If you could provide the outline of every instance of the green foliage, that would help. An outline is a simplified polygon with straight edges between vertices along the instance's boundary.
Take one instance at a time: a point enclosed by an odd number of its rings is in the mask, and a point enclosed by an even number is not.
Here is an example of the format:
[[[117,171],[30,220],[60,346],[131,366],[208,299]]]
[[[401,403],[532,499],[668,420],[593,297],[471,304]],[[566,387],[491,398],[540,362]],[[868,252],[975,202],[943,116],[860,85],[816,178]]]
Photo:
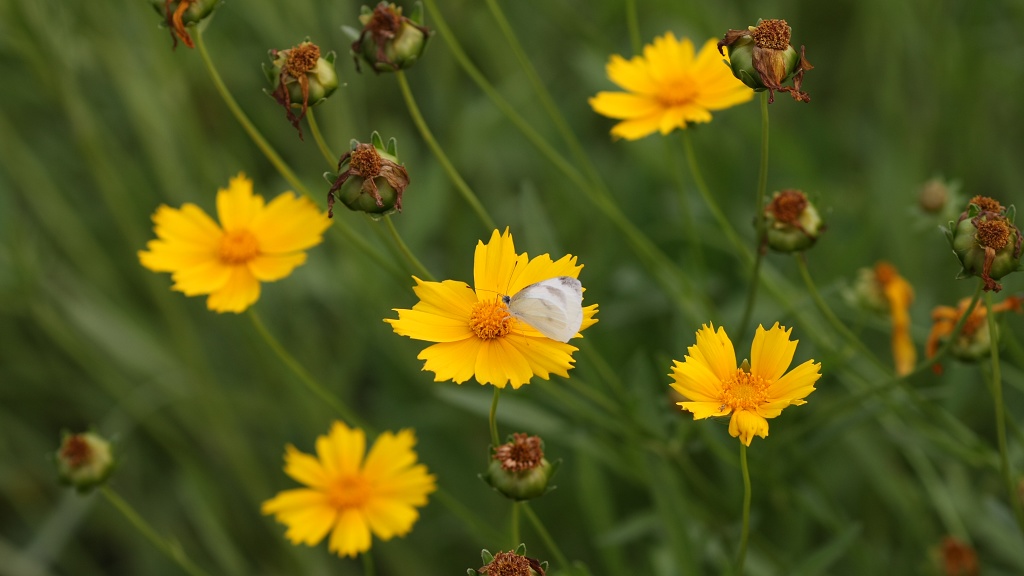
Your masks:
[[[4,80],[0,127],[0,574],[180,574],[181,570],[104,499],[74,495],[59,485],[49,459],[63,429],[96,430],[117,443],[119,464],[109,483],[155,530],[210,574],[363,574],[362,563],[286,542],[283,527],[259,513],[260,502],[295,484],[280,470],[286,443],[308,452],[338,413],[308,390],[268,347],[246,315],[214,314],[138,264],[157,206],[192,202],[213,214],[215,191],[242,170],[266,198],[291,188],[230,114],[196,52],[173,42],[145,2],[0,2],[0,67]],[[424,344],[398,336],[381,320],[415,304],[410,271],[382,224],[346,210],[334,215],[390,261],[386,266],[333,232],[287,280],[266,284],[255,308],[275,336],[309,373],[377,430],[416,428],[419,454],[441,485],[408,537],[372,544],[377,574],[457,574],[476,564],[479,549],[504,550],[526,541],[532,556],[553,562],[548,574],[699,574],[724,572],[736,556],[743,493],[735,441],[722,421],[694,421],[671,402],[667,373],[672,359],[682,359],[700,323],[712,320],[737,334],[751,271],[698,195],[679,134],[613,143],[607,133],[614,121],[593,114],[586,98],[612,88],[603,71],[610,54],[632,55],[625,1],[503,2],[513,30],[618,208],[683,273],[672,277],[631,242],[601,208],[463,71],[450,44],[439,36],[406,75],[437,140],[501,228],[512,227],[519,251],[579,256],[587,303],[600,303],[600,323],[587,331],[569,379],[538,380],[501,398],[499,428],[542,435],[550,461],[564,459],[556,489],[530,505],[576,569],[559,564],[533,524],[524,522],[520,541],[509,536],[510,504],[476,477],[487,467],[489,388],[434,382],[416,358]],[[798,187],[812,196],[828,227],[806,257],[825,299],[864,344],[855,349],[820,316],[790,256],[767,255],[753,322],[794,327],[798,362],[814,357],[824,374],[805,406],[786,410],[748,450],[754,491],[747,574],[940,574],[935,550],[947,534],[974,544],[985,575],[1024,573],[1024,546],[1001,475],[988,366],[944,360],[945,374],[915,373],[904,386],[874,390],[890,378],[889,321],[850,308],[839,295],[861,267],[890,260],[916,289],[910,334],[921,351],[933,308],[971,295],[975,281],[954,281],[958,266],[939,230],[944,217],[916,209],[917,188],[936,172],[962,181],[966,197],[981,193],[1012,205],[1024,181],[1023,76],[1007,65],[1024,22],[1024,10],[1015,2],[689,2],[638,2],[642,42],[670,30],[699,42],[766,17],[786,18],[815,68],[803,79],[811,104],[780,98],[772,105],[768,191]],[[459,194],[411,121],[393,74],[355,73],[341,26],[359,27],[357,2],[226,2],[201,25],[212,58],[239,105],[324,206],[323,159],[308,134],[303,142],[262,89],[260,65],[268,50],[308,35],[325,51],[339,50],[340,89],[315,111],[322,133],[335,148],[375,131],[398,138],[411,182],[394,222],[408,246],[437,278],[471,282],[473,247],[490,234]],[[751,254],[761,117],[756,102],[720,112],[690,133],[707,184]],[[451,0],[438,7],[471,61],[538,136],[566,159],[575,157],[539,101],[484,1]],[[1021,315],[1005,314],[1000,320],[1011,470],[1024,472],[1024,351]],[[1024,273],[1003,278],[1003,295],[1024,291]],[[750,337],[734,343],[742,359]]]

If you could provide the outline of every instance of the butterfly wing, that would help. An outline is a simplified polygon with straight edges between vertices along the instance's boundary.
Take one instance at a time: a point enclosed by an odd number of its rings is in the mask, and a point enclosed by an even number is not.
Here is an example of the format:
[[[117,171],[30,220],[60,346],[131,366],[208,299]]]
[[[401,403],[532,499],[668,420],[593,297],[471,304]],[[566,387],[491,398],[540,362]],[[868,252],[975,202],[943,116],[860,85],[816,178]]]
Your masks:
[[[574,278],[563,276],[542,281],[528,286],[517,293],[507,302],[510,314],[533,327],[547,337],[562,342],[567,342],[578,333],[583,321],[582,300],[582,287],[579,281]]]

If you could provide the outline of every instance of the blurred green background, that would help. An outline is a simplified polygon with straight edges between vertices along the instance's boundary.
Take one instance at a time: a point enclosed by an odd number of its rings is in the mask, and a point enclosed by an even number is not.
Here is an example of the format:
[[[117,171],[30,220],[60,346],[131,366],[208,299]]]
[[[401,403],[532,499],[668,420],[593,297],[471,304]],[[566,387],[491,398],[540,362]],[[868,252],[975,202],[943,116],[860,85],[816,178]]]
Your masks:
[[[152,236],[150,217],[158,205],[193,202],[212,213],[215,191],[241,170],[268,199],[289,188],[228,112],[196,52],[172,43],[148,1],[77,2],[0,0],[0,432],[0,574],[181,574],[103,498],[79,496],[57,484],[51,459],[62,430],[92,427],[115,440],[119,464],[110,484],[210,574],[362,574],[362,563],[285,542],[283,526],[259,514],[260,502],[295,484],[280,471],[286,442],[308,452],[335,416],[273,356],[246,316],[210,313],[204,300],[169,291],[170,277],[142,269],[135,255]],[[564,458],[554,492],[532,505],[567,554],[598,574],[697,574],[725,572],[737,546],[742,494],[736,445],[723,422],[694,422],[669,402],[670,359],[682,359],[701,322],[714,320],[734,335],[751,277],[696,194],[679,134],[612,143],[609,120],[591,112],[586,98],[613,87],[603,70],[610,54],[632,55],[624,1],[502,2],[537,71],[628,218],[691,276],[703,316],[681,313],[608,218],[528,141],[459,67],[444,39],[435,37],[408,79],[434,135],[501,227],[510,226],[520,251],[578,255],[588,303],[600,303],[600,323],[586,333],[570,379],[539,380],[502,396],[500,430],[542,434],[551,458]],[[936,174],[961,182],[963,198],[983,193],[1009,204],[1021,199],[1024,114],[1024,3],[874,0],[725,2],[637,1],[642,42],[669,31],[701,42],[768,17],[786,18],[815,69],[806,75],[807,106],[782,94],[772,106],[769,190],[800,187],[815,200],[829,228],[807,258],[824,296],[878,356],[890,362],[888,320],[852,309],[840,296],[858,268],[890,260],[916,288],[912,332],[921,353],[932,307],[971,295],[975,282],[953,280],[959,268],[938,228],[947,218],[925,215],[915,206],[919,187]],[[885,375],[848,349],[817,315],[790,257],[771,254],[765,266],[777,289],[760,291],[754,321],[794,326],[797,360],[821,360],[824,375],[806,407],[788,409],[748,451],[754,485],[749,574],[938,574],[935,547],[951,532],[976,546],[984,574],[1024,574],[1024,546],[998,472],[991,396],[981,368],[948,361],[942,378],[927,372],[910,381],[928,403],[913,403],[900,390],[857,399],[853,391],[884,380]],[[459,574],[479,564],[479,549],[506,549],[510,505],[477,479],[485,464],[490,387],[434,382],[415,357],[424,344],[396,336],[382,320],[415,303],[410,279],[379,223],[340,208],[336,214],[396,263],[399,272],[383,269],[333,233],[288,280],[266,285],[255,310],[308,371],[380,429],[416,428],[419,454],[445,490],[493,530],[473,529],[434,496],[409,537],[372,545],[379,574]],[[203,34],[213,59],[242,108],[315,194],[326,194],[325,164],[309,136],[302,142],[264,89],[265,54],[310,39],[337,52],[342,87],[315,114],[336,152],[376,130],[395,139],[412,181],[394,225],[435,276],[472,282],[472,248],[490,234],[468,209],[411,122],[394,77],[355,72],[341,25],[357,27],[358,3],[251,0],[220,5]],[[722,112],[692,133],[704,177],[750,247],[761,118],[756,101]],[[476,66],[545,138],[570,157],[483,1],[444,0],[439,9]],[[1024,470],[1020,421],[1024,413],[1023,318],[1007,315],[1003,364],[1013,469]],[[552,559],[530,527],[523,527],[531,556]],[[1023,273],[1005,278],[1003,295],[1021,292]]]

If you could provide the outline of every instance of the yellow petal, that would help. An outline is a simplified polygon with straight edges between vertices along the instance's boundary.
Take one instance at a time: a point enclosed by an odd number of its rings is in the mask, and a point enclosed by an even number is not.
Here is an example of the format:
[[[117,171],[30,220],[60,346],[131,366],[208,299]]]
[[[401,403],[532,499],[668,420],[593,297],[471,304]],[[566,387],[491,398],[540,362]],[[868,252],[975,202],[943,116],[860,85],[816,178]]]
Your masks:
[[[694,414],[694,420],[702,419],[714,416],[723,416],[728,414],[730,410],[728,406],[724,407],[720,402],[678,402],[677,405]]]
[[[460,384],[473,377],[477,352],[482,343],[480,339],[473,337],[461,341],[437,343],[421,351],[417,358],[425,361],[423,369],[434,373],[436,382],[451,380]]]
[[[350,428],[340,421],[334,421],[328,435],[318,436],[316,443],[316,448],[318,456],[328,474],[332,477],[357,474],[361,466],[365,451],[365,432],[358,428]]]
[[[606,117],[617,119],[630,119],[647,116],[659,113],[665,107],[662,103],[653,97],[621,92],[600,92],[588,101],[594,111]]]
[[[260,255],[246,263],[246,265],[251,273],[256,279],[266,282],[275,281],[286,277],[297,267],[306,261],[306,253],[300,252],[301,253],[282,255]]]
[[[264,201],[262,197],[253,194],[252,181],[241,174],[231,179],[227,189],[219,188],[216,201],[219,220],[225,231],[232,231],[240,229],[251,229],[250,224],[259,212],[263,209]]]
[[[211,259],[191,267],[177,270],[172,274],[172,278],[175,282],[173,289],[184,293],[189,296],[212,293],[222,289],[230,282],[238,267],[224,264],[219,259]]]
[[[570,345],[555,341],[542,336],[532,337],[514,333],[505,338],[508,345],[516,349],[519,354],[526,360],[532,373],[546,380],[553,374],[568,378],[568,370],[573,367],[572,353],[578,349]],[[514,388],[519,387],[513,384]]]
[[[260,284],[245,267],[232,267],[231,274],[226,284],[218,290],[210,294],[207,303],[208,309],[219,312],[229,312],[240,313],[258,300],[260,292]]]
[[[281,254],[304,250],[322,242],[322,234],[331,225],[326,213],[320,211],[312,201],[304,197],[297,197],[290,191],[278,196],[253,218],[249,225],[251,230],[258,238],[261,252],[269,254]]]
[[[815,390],[814,384],[821,376],[820,372],[821,364],[809,360],[796,367],[770,386],[768,392],[768,398],[774,400],[788,400],[791,404],[795,400],[804,398]]]
[[[354,557],[370,549],[371,543],[371,537],[368,524],[361,511],[350,509],[340,514],[329,541],[329,550],[336,553],[340,556]]]
[[[612,128],[611,133],[614,138],[623,138],[627,140],[636,140],[647,136],[659,130],[662,114],[660,111],[657,113],[639,118],[624,121],[617,124]]]
[[[385,319],[384,321],[391,325],[396,334],[430,342],[453,342],[475,337],[468,323],[468,317],[455,319],[450,317],[420,311],[415,309],[411,310],[396,309],[399,315],[399,319]]]
[[[669,385],[690,401],[721,404],[722,382],[710,369],[705,363],[687,357],[685,362],[674,361],[671,374],[675,382]]]
[[[152,218],[157,236],[174,244],[181,244],[191,246],[195,248],[216,248],[219,244],[223,231],[204,211],[194,204],[186,203],[179,210],[166,206],[160,206]]]
[[[302,452],[289,444],[286,448],[285,463],[285,472],[293,479],[305,485],[318,488],[326,486],[329,482],[329,475],[319,460],[311,455]]]
[[[437,490],[435,476],[429,474],[425,465],[419,464],[405,469],[393,474],[387,478],[378,479],[374,488],[374,495],[382,498],[386,498],[412,506],[424,506],[427,502],[427,496]]]
[[[410,506],[384,499],[372,499],[365,505],[365,512],[370,528],[376,536],[382,540],[388,540],[395,536],[403,536],[411,530],[419,515],[416,509]]]
[[[507,228],[501,235],[497,230],[493,231],[490,239],[486,245],[479,240],[474,255],[474,285],[478,299],[483,300],[496,294],[506,294],[519,288],[509,286],[513,273],[518,267],[527,265],[528,257],[525,253],[521,256],[517,256],[511,234]]]
[[[412,308],[418,311],[442,316],[468,324],[473,307],[478,301],[475,293],[465,283],[451,280],[440,282],[427,282],[414,277],[417,285],[413,287],[414,292],[420,301]]]
[[[737,437],[747,446],[749,446],[754,435],[764,438],[768,435],[768,422],[761,416],[753,412],[745,410],[739,410],[734,412],[730,421],[729,430],[730,436]]]
[[[696,345],[688,349],[690,357],[697,361],[704,363],[713,374],[721,381],[725,381],[735,376],[737,365],[734,348],[724,329],[720,326],[716,333],[713,324],[703,325],[696,335]]]
[[[139,251],[138,254],[141,265],[155,272],[173,272],[184,269],[219,262],[218,255],[215,247],[178,243],[165,240],[152,240],[147,243],[147,251]]]
[[[635,57],[629,60],[617,55],[613,55],[606,66],[606,72],[610,80],[617,85],[627,91],[639,94],[657,94],[658,86],[651,77],[647,63],[642,57]]]
[[[529,382],[533,375],[528,361],[517,349],[508,342],[508,338],[498,338],[481,342],[477,352],[474,372],[476,380],[481,384],[492,384],[500,388],[509,383],[516,389]]]
[[[405,429],[396,434],[389,432],[383,432],[376,440],[367,457],[363,468],[363,472],[366,478],[373,480],[385,479],[405,468],[415,464],[417,457],[413,450],[416,440],[414,432],[409,429]]]
[[[263,502],[261,506],[261,513],[267,515],[304,509],[315,507],[320,507],[326,505],[328,501],[327,495],[323,492],[306,488],[283,490],[270,499]]]
[[[756,331],[751,350],[751,374],[773,382],[781,378],[791,364],[798,341],[789,339],[792,329],[787,330],[776,322],[771,329],[766,331],[760,324]]]
[[[271,500],[264,502],[261,511],[265,514],[274,514],[278,521],[288,526],[285,536],[294,544],[317,545],[336,522],[337,511],[331,507],[326,494],[314,490],[298,489],[281,492]]]

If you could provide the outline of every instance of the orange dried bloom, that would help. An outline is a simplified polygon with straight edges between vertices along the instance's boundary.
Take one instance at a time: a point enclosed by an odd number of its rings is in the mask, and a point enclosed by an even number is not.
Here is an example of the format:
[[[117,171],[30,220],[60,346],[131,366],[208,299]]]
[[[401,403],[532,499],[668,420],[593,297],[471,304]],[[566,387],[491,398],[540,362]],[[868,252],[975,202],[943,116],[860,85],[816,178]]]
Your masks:
[[[954,344],[953,354],[962,358],[972,358],[974,353],[985,353],[991,343],[987,340],[987,318],[988,312],[985,306],[978,305],[972,310]],[[926,343],[926,357],[933,358],[936,354],[941,343],[953,333],[956,325],[966,312],[971,300],[970,298],[961,299],[956,308],[945,306],[936,306],[931,313],[933,324]],[[1008,311],[1021,312],[1024,297],[1012,296],[992,307],[994,313]],[[942,374],[942,366],[938,363],[933,366],[933,371],[937,374]],[[980,349],[975,350],[977,344],[981,344]],[[985,342],[979,342],[983,337]]]
[[[970,545],[963,543],[951,536],[948,536],[943,539],[941,546],[941,552],[944,571],[947,576],[977,576],[979,573],[979,568],[977,554]]]
[[[879,261],[874,268],[876,279],[881,287],[889,306],[890,315],[892,319],[892,349],[896,373],[901,376],[911,372],[916,362],[916,351],[910,335],[910,326],[909,307],[915,297],[911,286],[897,271],[892,265],[884,261]]]

